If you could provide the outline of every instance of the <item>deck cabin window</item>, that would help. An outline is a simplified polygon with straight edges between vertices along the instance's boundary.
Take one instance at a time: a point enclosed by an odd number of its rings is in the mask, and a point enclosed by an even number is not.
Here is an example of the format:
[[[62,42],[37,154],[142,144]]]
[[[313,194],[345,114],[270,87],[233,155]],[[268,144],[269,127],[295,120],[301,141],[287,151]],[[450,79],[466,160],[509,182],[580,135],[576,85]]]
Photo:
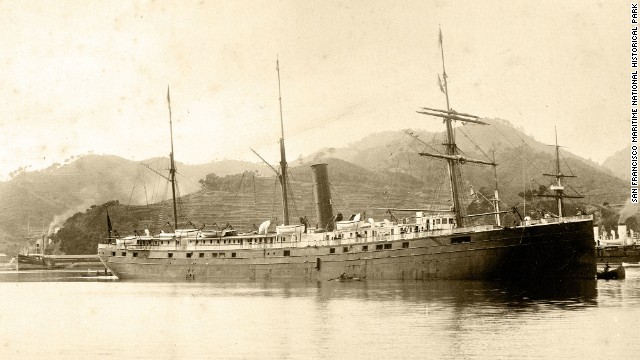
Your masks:
[[[194,253],[186,253],[186,257],[189,258],[191,258],[193,254]]]
[[[382,244],[378,244],[377,246],[376,244],[376,250],[383,250],[383,246]]]
[[[126,256],[126,252],[121,252],[121,256],[125,257]]]
[[[236,253],[234,251],[232,254],[231,252],[231,257],[234,258],[236,257]]]
[[[349,248],[347,247],[343,247],[343,252],[345,252],[345,253],[349,251]]]
[[[111,252],[111,256],[116,256],[116,252]]]
[[[284,256],[290,256],[290,250],[284,250],[283,255]]]
[[[402,244],[402,248],[409,248],[409,242],[403,242]]]
[[[329,251],[329,253],[333,254],[334,252],[335,254],[335,248],[330,248]]]
[[[390,244],[384,244],[384,249],[390,249],[392,248],[392,244],[388,243]]]
[[[133,252],[132,257],[138,257],[138,253],[137,252]]]
[[[219,253],[219,257],[224,257],[227,255],[224,253]]]
[[[205,254],[203,253],[199,253],[199,257],[202,258],[204,258]]]
[[[173,253],[168,253],[168,258],[173,258]]]
[[[213,258],[215,258],[219,255],[217,253],[213,253],[211,254]]]
[[[449,224],[454,224],[454,219],[452,218],[449,219]]]
[[[362,251],[368,251],[368,245],[364,245],[363,247],[362,245]]]

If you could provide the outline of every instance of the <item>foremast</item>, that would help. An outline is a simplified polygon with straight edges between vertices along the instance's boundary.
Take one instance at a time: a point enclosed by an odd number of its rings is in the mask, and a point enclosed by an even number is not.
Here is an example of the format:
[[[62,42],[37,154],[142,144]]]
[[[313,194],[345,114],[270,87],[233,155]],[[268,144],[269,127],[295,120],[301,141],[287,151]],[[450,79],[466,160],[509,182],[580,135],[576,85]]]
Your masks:
[[[478,116],[463,113],[459,113],[451,108],[450,103],[448,89],[448,78],[445,67],[442,34],[441,29],[439,32],[439,43],[441,50],[442,67],[443,71],[442,75],[443,80],[440,84],[441,90],[445,93],[447,110],[443,110],[428,108],[424,107],[417,111],[419,113],[438,117],[442,118],[446,126],[447,138],[445,145],[446,150],[446,154],[437,154],[421,152],[419,155],[445,159],[447,163],[451,193],[452,209],[455,215],[456,225],[460,228],[463,224],[463,215],[461,209],[459,191],[460,180],[458,175],[459,173],[458,165],[468,162],[496,166],[495,162],[491,162],[469,158],[460,155],[456,144],[452,121],[460,121],[486,125],[488,124],[479,120]]]
[[[557,137],[557,129],[555,129],[555,146],[556,174],[542,174],[542,175],[556,178],[556,184],[549,187],[549,189],[555,192],[552,194],[539,194],[536,196],[543,197],[548,197],[556,199],[558,212],[558,217],[563,217],[563,198],[583,198],[583,196],[575,195],[568,195],[564,194],[564,187],[561,181],[565,178],[569,178],[576,177],[575,175],[564,175],[560,170],[560,160],[559,147]]]

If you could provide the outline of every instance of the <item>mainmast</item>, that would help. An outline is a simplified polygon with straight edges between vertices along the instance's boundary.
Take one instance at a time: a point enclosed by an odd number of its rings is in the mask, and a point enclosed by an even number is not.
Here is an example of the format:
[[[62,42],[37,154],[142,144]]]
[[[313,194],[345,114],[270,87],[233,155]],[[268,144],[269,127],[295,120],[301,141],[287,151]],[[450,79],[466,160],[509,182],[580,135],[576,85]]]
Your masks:
[[[583,196],[579,196],[567,195],[564,194],[564,187],[562,184],[562,179],[564,178],[577,177],[573,175],[565,175],[561,173],[560,168],[560,164],[559,147],[557,137],[557,129],[555,128],[555,150],[556,170],[556,174],[542,174],[545,176],[556,177],[556,185],[552,185],[548,188],[554,191],[554,194],[539,194],[536,196],[543,197],[550,197],[555,198],[557,202],[558,216],[563,218],[563,198],[583,198]]]
[[[174,233],[178,228],[177,206],[176,203],[176,178],[175,180],[176,170],[174,156],[173,138],[172,129],[172,117],[170,103],[170,94],[169,87],[168,85],[167,94],[168,108],[169,112],[170,128],[171,147],[170,158],[170,167],[169,171],[170,175],[169,179],[171,183],[172,191],[173,206],[174,222]]]
[[[458,180],[457,173],[458,175],[457,162],[453,159],[449,158],[447,161],[450,183],[452,202],[458,226],[462,226],[462,218],[459,197]],[[457,152],[457,148],[455,142],[455,136],[453,132],[452,124],[450,118],[444,118],[447,132],[446,155],[455,156]],[[441,54],[443,73],[443,83],[446,100],[447,112],[451,113],[451,109],[448,90],[448,77],[446,73],[441,29],[439,29],[439,42],[441,50]]]
[[[288,207],[287,186],[287,166],[285,150],[284,137],[284,131],[282,111],[282,102],[281,93],[280,78],[279,65],[279,61],[277,58],[276,67],[278,78],[279,104],[280,110],[281,133],[280,144],[280,156],[281,154],[280,166],[281,170],[280,179],[282,191],[282,199],[283,209],[284,225],[289,225],[289,211]]]
[[[418,153],[423,156],[428,156],[446,159],[449,176],[451,194],[451,198],[457,226],[462,226],[462,215],[459,196],[459,188],[458,167],[460,163],[469,162],[490,165],[495,165],[495,163],[464,157],[458,154],[452,122],[453,120],[487,125],[476,116],[457,112],[451,108],[449,99],[447,75],[445,67],[442,34],[441,29],[439,32],[439,44],[441,49],[441,53],[443,73],[443,82],[440,86],[446,97],[447,110],[442,110],[427,108],[423,108],[417,111],[419,113],[438,117],[442,118],[445,123],[447,133],[446,154]]]

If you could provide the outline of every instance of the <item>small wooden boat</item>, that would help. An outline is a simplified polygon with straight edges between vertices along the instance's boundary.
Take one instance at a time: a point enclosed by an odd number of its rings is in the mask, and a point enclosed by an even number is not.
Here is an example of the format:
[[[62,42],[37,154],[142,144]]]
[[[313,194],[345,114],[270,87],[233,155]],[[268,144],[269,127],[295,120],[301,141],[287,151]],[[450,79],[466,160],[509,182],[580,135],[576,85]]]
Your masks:
[[[604,268],[603,271],[598,271],[596,277],[597,275],[597,279],[613,280],[614,279],[624,279],[625,277],[625,271],[624,266],[621,265],[614,269],[610,269],[607,267]]]
[[[328,279],[328,281],[337,281],[341,282],[354,281],[362,281],[363,279],[354,276],[346,275],[346,273],[342,273],[339,277],[332,279]]]

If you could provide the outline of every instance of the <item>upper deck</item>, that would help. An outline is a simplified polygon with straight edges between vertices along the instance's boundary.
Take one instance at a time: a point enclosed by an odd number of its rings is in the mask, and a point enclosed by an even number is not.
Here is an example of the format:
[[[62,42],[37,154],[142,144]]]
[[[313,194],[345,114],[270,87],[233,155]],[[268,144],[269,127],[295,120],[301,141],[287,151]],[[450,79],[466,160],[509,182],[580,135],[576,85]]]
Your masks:
[[[266,234],[248,233],[229,236],[207,236],[205,232],[197,230],[189,231],[179,231],[174,234],[163,233],[157,236],[146,235],[116,239],[115,243],[98,245],[100,249],[125,250],[183,251],[228,250],[251,250],[289,248],[299,248],[319,246],[336,246],[408,240],[429,237],[452,236],[497,230],[504,228],[493,225],[484,225],[456,228],[449,222],[450,216],[417,216],[416,221],[405,223],[401,222],[357,223],[351,228],[326,232],[315,232],[317,229],[310,229],[306,232],[295,232],[287,234],[268,233]],[[535,227],[553,223],[588,221],[593,219],[591,215],[523,221],[513,228]]]

